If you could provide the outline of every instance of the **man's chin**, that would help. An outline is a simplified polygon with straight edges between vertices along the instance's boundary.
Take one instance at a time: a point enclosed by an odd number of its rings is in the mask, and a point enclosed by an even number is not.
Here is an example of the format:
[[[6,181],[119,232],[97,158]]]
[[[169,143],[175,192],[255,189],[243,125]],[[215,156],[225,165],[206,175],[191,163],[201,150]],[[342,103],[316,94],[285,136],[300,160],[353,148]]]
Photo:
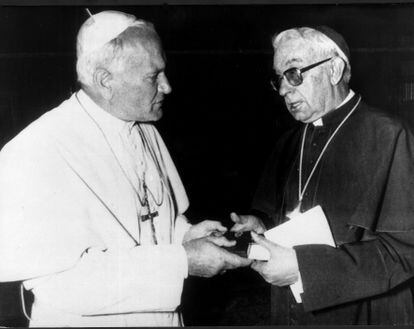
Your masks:
[[[161,107],[155,111],[154,114],[155,121],[157,121],[161,119],[163,115],[163,111]]]
[[[163,114],[163,112],[161,108],[155,110],[150,113],[150,117],[148,121],[154,122],[160,120],[162,118]]]
[[[299,121],[305,123],[309,120],[309,117],[305,116],[303,113],[299,112],[290,112],[293,117],[296,121]]]
[[[139,122],[143,122],[141,123],[148,122],[155,122],[161,119],[163,115],[163,113],[161,109],[157,109],[156,111],[151,111],[150,113],[146,113],[145,116],[136,117],[134,121]]]

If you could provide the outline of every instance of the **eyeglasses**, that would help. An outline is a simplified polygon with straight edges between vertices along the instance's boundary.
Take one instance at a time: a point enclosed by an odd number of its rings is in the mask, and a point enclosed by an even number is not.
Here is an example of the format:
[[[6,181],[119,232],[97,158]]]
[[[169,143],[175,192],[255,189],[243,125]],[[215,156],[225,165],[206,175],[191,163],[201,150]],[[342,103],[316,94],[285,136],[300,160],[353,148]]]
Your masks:
[[[270,83],[272,87],[277,92],[280,88],[281,83],[284,77],[285,77],[288,83],[292,86],[298,86],[303,83],[303,77],[302,73],[303,73],[312,69],[332,59],[334,57],[330,57],[330,58],[323,60],[300,69],[295,67],[289,69],[283,72],[283,75],[276,75],[276,78],[270,80]]]

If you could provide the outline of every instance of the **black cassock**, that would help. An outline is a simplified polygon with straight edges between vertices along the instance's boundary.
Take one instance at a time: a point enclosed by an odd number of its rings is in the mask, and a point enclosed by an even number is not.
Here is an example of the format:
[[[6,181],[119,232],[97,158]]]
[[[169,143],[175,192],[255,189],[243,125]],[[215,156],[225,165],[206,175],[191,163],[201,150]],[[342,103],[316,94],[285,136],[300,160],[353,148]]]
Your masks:
[[[326,215],[338,248],[320,245],[295,246],[304,289],[301,305],[296,303],[288,287],[272,287],[272,324],[383,324],[414,324],[414,307],[410,281],[414,274],[414,135],[400,121],[386,113],[370,107],[361,102],[331,141],[313,175],[302,201],[301,212],[320,204]],[[253,210],[262,215],[270,228],[286,220],[285,214],[294,209],[298,202],[298,180],[300,147],[304,124],[283,136],[278,142],[265,170],[253,202]],[[327,140],[358,101],[360,96],[356,95],[344,105],[323,117],[323,126],[308,125],[303,156],[303,185]]]

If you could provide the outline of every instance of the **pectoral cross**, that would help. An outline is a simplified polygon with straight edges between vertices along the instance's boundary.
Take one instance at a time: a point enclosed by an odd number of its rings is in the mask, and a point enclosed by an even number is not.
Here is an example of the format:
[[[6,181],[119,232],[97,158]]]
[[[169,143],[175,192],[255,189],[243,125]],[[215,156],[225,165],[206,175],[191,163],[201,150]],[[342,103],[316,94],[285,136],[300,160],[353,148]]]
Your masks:
[[[144,182],[144,193],[143,208],[147,210],[147,214],[143,215],[140,216],[142,221],[146,222],[144,221],[150,220],[153,226],[153,218],[159,216],[158,211],[151,212],[151,211],[148,199],[147,187],[146,186]]]
[[[154,221],[153,220],[153,218],[159,216],[158,211],[150,212],[149,205],[147,205],[145,206],[148,212],[148,214],[142,215],[140,216],[142,221],[144,222],[148,220]]]
[[[142,206],[147,212],[147,214],[143,215],[141,213],[140,217],[143,222],[150,220],[151,227],[152,237],[154,244],[158,244],[156,235],[155,231],[154,218],[158,216],[158,211],[151,212],[151,211],[148,199],[148,194],[147,187],[144,180],[143,186],[144,192],[144,198]]]

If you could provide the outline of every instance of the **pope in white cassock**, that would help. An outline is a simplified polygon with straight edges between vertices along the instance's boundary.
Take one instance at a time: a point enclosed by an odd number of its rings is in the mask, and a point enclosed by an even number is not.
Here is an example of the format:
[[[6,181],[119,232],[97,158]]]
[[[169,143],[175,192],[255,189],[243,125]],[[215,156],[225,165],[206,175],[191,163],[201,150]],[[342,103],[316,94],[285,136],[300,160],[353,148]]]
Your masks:
[[[0,281],[23,281],[24,288],[32,291],[35,298],[30,317],[30,326],[182,326],[181,316],[175,310],[180,303],[183,281],[188,275],[210,277],[228,269],[249,265],[250,261],[228,252],[219,246],[232,246],[223,236],[211,236],[212,232],[227,230],[219,222],[205,221],[191,227],[183,214],[188,206],[188,200],[182,183],[165,145],[152,122],[161,118],[163,97],[172,91],[164,71],[165,61],[159,37],[151,24],[121,12],[104,11],[89,18],[80,29],[77,41],[77,73],[82,89],[56,108],[48,112],[25,129],[2,149],[0,157]]]

